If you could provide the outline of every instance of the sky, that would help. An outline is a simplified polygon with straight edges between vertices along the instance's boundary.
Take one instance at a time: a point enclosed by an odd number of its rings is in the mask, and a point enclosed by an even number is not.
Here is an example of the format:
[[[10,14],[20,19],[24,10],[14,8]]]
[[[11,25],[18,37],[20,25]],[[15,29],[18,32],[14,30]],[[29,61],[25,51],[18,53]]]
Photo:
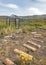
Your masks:
[[[26,16],[31,15],[29,16],[34,15],[39,15],[46,14],[46,0],[0,0],[0,15],[9,15],[9,16],[13,14],[20,16]]]

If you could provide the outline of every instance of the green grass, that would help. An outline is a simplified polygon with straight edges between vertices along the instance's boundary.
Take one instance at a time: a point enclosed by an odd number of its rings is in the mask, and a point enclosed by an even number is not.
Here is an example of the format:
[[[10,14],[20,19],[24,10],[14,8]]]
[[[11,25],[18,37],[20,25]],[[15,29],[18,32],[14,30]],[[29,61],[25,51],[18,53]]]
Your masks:
[[[33,20],[32,18],[32,20],[30,19],[27,21],[22,23],[23,27],[27,27],[27,25],[29,29],[30,27],[30,30],[35,30],[39,28],[44,29],[46,29],[46,20],[41,20],[37,19]]]
[[[26,30],[30,31],[34,31],[39,28],[44,29],[46,29],[46,20],[36,19],[26,19],[28,20],[24,20],[23,23],[21,20],[20,25],[19,27],[24,30],[24,28],[26,32]],[[5,30],[6,28],[7,32],[12,32],[16,30],[15,23],[14,25],[14,21],[9,23],[11,24],[10,25],[6,25],[6,21],[4,20],[5,21],[0,20],[0,32],[5,32],[4,28]]]

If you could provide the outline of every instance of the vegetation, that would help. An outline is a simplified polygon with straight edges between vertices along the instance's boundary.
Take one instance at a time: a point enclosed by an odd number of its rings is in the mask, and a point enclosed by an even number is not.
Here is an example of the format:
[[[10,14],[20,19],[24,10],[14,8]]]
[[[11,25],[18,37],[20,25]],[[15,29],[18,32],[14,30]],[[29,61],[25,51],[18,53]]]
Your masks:
[[[22,28],[22,32],[24,32],[24,33],[28,31],[34,31],[39,28],[42,29],[46,29],[46,20],[36,19],[27,19],[25,20],[24,18],[23,23],[21,20],[20,25],[19,27]],[[10,25],[6,25],[6,21],[4,21],[0,20],[0,33],[4,32],[3,33],[15,32],[16,28],[15,23],[14,25],[14,21],[12,22],[11,20]]]
[[[24,54],[20,54],[17,58],[17,63],[16,61],[17,65],[46,65],[46,60],[44,59],[39,60],[35,58],[34,57],[31,61],[31,58],[28,56]]]
[[[32,60],[31,59],[28,55],[24,54],[20,54],[17,59],[17,65],[30,65]]]
[[[33,31],[39,28],[42,29],[46,29],[46,20],[34,19],[28,19],[30,20],[26,20],[26,22],[23,22],[24,27],[26,28],[26,26],[29,31]]]

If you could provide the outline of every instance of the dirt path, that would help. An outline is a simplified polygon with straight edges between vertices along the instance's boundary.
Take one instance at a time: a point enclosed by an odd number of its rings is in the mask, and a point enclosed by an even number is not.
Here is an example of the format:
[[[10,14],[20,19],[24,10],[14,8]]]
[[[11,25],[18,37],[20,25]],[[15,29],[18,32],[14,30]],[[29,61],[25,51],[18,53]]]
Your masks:
[[[46,31],[40,31],[37,33],[42,34],[42,39],[41,37],[39,38],[34,38],[32,33],[31,35],[31,31],[29,34],[23,33],[17,33],[19,34],[13,33],[6,36],[0,37],[0,64],[3,65],[5,64],[2,64],[2,61],[4,61],[4,59],[8,57],[9,58],[13,60],[11,61],[14,61],[16,57],[16,55],[15,55],[13,50],[16,48],[23,51],[27,53],[27,51],[28,51],[30,55],[34,56],[39,59],[44,58],[46,59]],[[32,52],[32,51],[28,49],[23,46],[24,42],[26,45],[27,41],[31,41],[31,40],[36,43],[37,44],[41,45],[41,48],[39,49],[36,50],[38,51]],[[44,42],[36,41],[39,40],[42,40]],[[32,39],[32,38],[36,39],[38,39],[36,40],[33,40]]]

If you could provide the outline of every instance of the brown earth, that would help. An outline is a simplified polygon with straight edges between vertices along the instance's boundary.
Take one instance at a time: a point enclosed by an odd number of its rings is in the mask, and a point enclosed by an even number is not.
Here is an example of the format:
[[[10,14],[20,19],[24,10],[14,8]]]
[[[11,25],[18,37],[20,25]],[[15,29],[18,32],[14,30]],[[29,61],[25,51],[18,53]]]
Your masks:
[[[28,51],[29,53],[30,54],[38,59],[42,59],[42,58],[46,59],[46,30],[42,30],[38,29],[40,30],[35,31],[43,36],[36,38],[34,38],[42,41],[44,42],[42,42],[34,40],[31,39],[35,37],[33,36],[32,32],[27,33],[29,34],[25,33],[20,32],[22,33],[12,33],[7,35],[3,35],[1,36],[0,34],[0,65],[5,65],[3,63],[4,59],[8,57],[9,58],[13,61],[17,60],[16,59],[16,56],[14,52],[15,47],[16,48],[21,50],[27,53]],[[42,47],[36,50],[38,51],[33,52],[30,50],[29,50],[23,46],[24,43],[28,43],[26,42],[29,41],[31,40],[37,44],[40,44],[41,46]],[[35,47],[35,46],[34,45],[34,47]]]

